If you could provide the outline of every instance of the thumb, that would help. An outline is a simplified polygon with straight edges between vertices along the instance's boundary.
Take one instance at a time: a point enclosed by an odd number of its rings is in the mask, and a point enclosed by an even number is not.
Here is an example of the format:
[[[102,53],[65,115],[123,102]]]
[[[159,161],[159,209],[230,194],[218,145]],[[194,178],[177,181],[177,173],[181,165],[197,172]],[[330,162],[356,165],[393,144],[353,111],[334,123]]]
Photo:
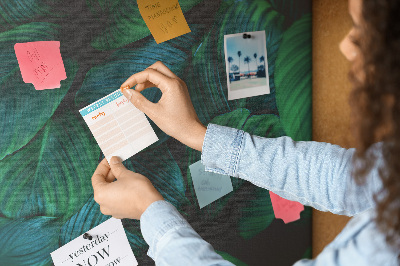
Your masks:
[[[129,171],[122,163],[122,161],[119,157],[113,156],[110,161],[110,167],[112,172],[117,179],[118,179],[122,176],[124,172]]]
[[[145,113],[151,109],[152,105],[155,105],[147,99],[139,92],[133,89],[124,89],[123,92],[124,96],[137,108],[141,111]]]

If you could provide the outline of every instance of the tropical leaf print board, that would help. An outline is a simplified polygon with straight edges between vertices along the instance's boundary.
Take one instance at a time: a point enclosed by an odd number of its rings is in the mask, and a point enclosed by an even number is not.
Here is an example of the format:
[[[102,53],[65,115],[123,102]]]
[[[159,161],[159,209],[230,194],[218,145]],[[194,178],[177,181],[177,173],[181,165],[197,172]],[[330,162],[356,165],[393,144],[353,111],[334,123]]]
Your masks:
[[[259,136],[276,137],[287,135],[297,140],[311,140],[311,0],[180,0],[179,2],[191,32],[157,45],[140,14],[136,2],[132,0],[78,0],[72,1],[50,0],[0,0],[0,129],[0,265],[51,265],[51,252],[109,218],[101,213],[93,198],[91,175],[104,156],[80,115],[78,110],[115,91],[126,78],[159,60],[186,82],[197,114],[204,124],[213,123],[238,128]],[[124,162],[127,167],[148,177],[166,200],[172,203],[206,241],[210,242],[220,255],[238,265],[288,265],[311,254],[311,209],[306,207],[298,221],[286,224],[275,218],[268,192],[245,181],[231,178],[234,191],[201,209],[198,205],[188,165],[200,160],[200,153],[184,146],[164,133],[151,122],[159,141]],[[270,94],[228,101],[224,52],[224,35],[252,31],[265,31]],[[14,50],[14,44],[35,41],[59,41],[67,77],[58,89],[38,91],[31,84],[23,82]],[[134,220],[122,220],[132,249],[140,265],[155,265],[146,254],[148,247],[141,235],[139,222]],[[156,102],[162,94],[157,88],[146,89],[144,94],[150,101]]]

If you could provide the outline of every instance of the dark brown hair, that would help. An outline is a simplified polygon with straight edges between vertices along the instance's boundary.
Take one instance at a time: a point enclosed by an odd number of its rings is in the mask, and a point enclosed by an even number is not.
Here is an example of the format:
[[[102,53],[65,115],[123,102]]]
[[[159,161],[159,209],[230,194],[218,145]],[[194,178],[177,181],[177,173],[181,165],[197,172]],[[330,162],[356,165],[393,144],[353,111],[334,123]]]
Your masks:
[[[400,0],[362,0],[362,20],[360,34],[356,42],[362,54],[362,61],[359,66],[355,65],[350,75],[354,88],[351,98],[354,114],[357,118],[356,128],[357,150],[355,156],[355,167],[353,174],[357,181],[362,182],[375,164],[376,155],[367,152],[371,145],[379,141],[383,141],[382,157],[385,165],[378,170],[383,184],[383,188],[375,197],[377,212],[376,221],[380,230],[385,234],[387,243],[396,249],[400,251]],[[360,70],[364,74],[361,79],[358,74]]]

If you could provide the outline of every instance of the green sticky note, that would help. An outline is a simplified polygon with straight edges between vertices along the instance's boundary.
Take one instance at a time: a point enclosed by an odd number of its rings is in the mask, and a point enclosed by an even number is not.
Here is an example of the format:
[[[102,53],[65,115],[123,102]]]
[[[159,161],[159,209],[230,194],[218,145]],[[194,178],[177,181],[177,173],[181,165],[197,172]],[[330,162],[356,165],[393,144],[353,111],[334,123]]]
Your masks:
[[[207,205],[229,193],[233,190],[231,180],[229,176],[208,172],[205,171],[205,166],[199,161],[189,166],[189,167],[193,182],[193,184],[196,194],[200,208],[202,208]]]

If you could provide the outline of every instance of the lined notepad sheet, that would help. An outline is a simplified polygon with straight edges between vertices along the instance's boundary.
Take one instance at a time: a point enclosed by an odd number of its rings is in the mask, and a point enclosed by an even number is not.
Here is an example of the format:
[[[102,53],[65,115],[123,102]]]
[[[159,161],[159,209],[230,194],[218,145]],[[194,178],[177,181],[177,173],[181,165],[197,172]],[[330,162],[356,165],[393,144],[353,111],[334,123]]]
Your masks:
[[[123,161],[147,147],[159,139],[156,135],[144,113],[139,110],[118,90],[80,110],[80,113],[84,119],[105,156],[108,161],[114,156],[120,157]]]

